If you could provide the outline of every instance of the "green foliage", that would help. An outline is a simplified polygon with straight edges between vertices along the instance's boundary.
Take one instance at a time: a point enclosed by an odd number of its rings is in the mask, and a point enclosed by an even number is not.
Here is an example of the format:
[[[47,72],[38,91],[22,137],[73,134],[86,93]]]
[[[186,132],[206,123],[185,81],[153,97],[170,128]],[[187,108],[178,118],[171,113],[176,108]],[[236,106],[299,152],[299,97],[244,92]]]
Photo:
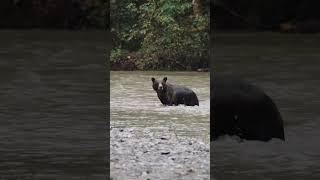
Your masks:
[[[161,0],[157,1],[153,0],[143,1],[122,0],[118,7],[114,7],[112,12],[117,13],[111,18],[116,23],[112,25],[116,35],[115,46],[117,48],[138,52],[141,56],[137,61],[138,67],[142,69],[150,69],[185,70],[189,70],[201,67],[207,67],[208,37],[208,23],[209,21],[208,14],[201,16],[193,16],[192,5],[190,0]],[[115,59],[115,56],[110,57]]]
[[[111,62],[116,62],[117,59],[119,59],[123,58],[124,55],[129,53],[128,51],[118,48],[114,48],[116,49],[112,49],[111,52],[111,57],[110,55]]]

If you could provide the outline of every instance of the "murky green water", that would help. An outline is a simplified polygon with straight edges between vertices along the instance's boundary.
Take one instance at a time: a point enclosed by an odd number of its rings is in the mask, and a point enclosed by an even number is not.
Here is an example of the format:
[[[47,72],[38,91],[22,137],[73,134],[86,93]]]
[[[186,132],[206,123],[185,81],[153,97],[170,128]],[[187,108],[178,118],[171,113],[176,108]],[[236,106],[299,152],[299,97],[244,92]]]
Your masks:
[[[31,32],[17,31],[15,32],[1,32],[0,52],[1,84],[0,90],[1,106],[1,126],[0,130],[1,138],[1,178],[13,177],[17,178],[74,178],[91,177],[92,173],[99,175],[105,171],[105,136],[97,137],[97,133],[104,134],[106,130],[104,118],[105,86],[98,78],[104,77],[105,68],[101,62],[105,60],[105,40],[101,39],[103,33],[88,33],[48,32],[39,31]],[[320,35],[288,35],[269,33],[259,33],[255,34],[217,34],[214,40],[214,69],[241,77],[262,87],[274,99],[282,114],[285,122],[286,142],[276,140],[266,143],[247,141],[240,143],[230,137],[213,143],[211,147],[213,172],[211,172],[216,180],[233,179],[320,179],[320,146],[318,142],[320,135],[320,118],[319,114],[320,100],[320,60]],[[209,74],[193,72],[111,72],[111,100],[111,127],[135,127],[142,130],[147,126],[155,131],[161,131],[163,127],[172,129],[179,137],[194,137],[209,141]],[[151,76],[161,80],[166,75],[169,82],[187,86],[196,92],[200,101],[200,107],[168,107],[161,104],[151,86]],[[97,116],[96,109],[101,110],[101,116]],[[89,95],[100,94],[101,98]]]
[[[105,115],[105,99],[106,95],[105,88],[105,53],[106,43],[104,39],[106,32],[81,32],[28,30],[14,31],[0,31],[0,153],[0,179],[105,179],[106,170],[105,166],[107,162],[106,155],[106,143],[105,134],[107,130]]]
[[[280,179],[320,179],[320,146],[319,142],[320,132],[320,117],[319,113],[320,101],[320,53],[319,49],[320,45],[320,34],[315,34],[311,35],[291,34],[265,33],[227,33],[223,34],[215,34],[214,39],[214,47],[213,68],[217,71],[241,77],[261,87],[272,97],[279,108],[284,120],[285,128],[286,142],[281,142],[276,140],[266,143],[251,141],[247,141],[240,143],[230,137],[213,143],[211,147],[211,166],[213,166],[213,176],[216,180],[233,179],[259,180]]]
[[[161,128],[168,127],[175,131],[178,136],[185,136],[201,138],[207,141],[209,140],[209,125],[210,91],[209,73],[189,72],[143,72],[139,71],[133,72],[123,72],[115,71],[111,73],[110,87],[111,85],[110,98],[111,111],[110,115],[111,119],[111,126],[118,127],[141,127],[141,131],[145,127],[154,127],[154,129],[161,131]],[[159,100],[156,93],[152,88],[151,76],[161,81],[164,76],[168,77],[168,82],[186,86],[192,89],[197,95],[199,100],[200,106],[189,107],[184,105],[174,106],[163,106]]]

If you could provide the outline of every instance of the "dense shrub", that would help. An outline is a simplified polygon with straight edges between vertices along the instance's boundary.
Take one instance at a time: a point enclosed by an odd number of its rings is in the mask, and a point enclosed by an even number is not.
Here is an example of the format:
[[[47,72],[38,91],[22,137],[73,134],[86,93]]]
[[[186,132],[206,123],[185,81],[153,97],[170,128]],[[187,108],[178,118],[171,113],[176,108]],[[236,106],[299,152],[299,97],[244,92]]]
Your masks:
[[[115,48],[112,52],[111,59],[112,64],[123,59],[118,57],[124,57],[129,56],[131,60],[133,58],[137,68],[143,70],[147,69],[164,70],[191,70],[199,68],[208,67],[208,30],[209,17],[208,12],[198,15],[194,14],[191,2],[190,0],[174,0],[146,1],[122,0],[111,5],[112,25],[112,31],[115,32],[114,43]]]

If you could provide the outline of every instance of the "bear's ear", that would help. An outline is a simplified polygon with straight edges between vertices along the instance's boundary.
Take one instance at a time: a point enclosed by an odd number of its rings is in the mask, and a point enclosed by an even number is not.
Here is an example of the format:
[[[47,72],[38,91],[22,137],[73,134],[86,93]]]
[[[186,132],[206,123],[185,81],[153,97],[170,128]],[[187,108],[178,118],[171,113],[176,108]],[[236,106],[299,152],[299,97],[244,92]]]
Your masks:
[[[163,82],[166,82],[167,81],[167,77],[164,77],[163,80]]]
[[[155,78],[153,77],[151,79],[153,83],[155,80]]]

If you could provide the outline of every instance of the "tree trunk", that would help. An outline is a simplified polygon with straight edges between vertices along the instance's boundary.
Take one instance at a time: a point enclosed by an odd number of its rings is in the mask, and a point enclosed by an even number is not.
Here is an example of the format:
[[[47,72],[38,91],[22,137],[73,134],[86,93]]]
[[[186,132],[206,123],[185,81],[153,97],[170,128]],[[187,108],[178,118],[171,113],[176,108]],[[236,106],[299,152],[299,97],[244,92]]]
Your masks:
[[[201,16],[203,12],[203,4],[202,0],[192,0],[193,10],[193,14],[196,16]]]

